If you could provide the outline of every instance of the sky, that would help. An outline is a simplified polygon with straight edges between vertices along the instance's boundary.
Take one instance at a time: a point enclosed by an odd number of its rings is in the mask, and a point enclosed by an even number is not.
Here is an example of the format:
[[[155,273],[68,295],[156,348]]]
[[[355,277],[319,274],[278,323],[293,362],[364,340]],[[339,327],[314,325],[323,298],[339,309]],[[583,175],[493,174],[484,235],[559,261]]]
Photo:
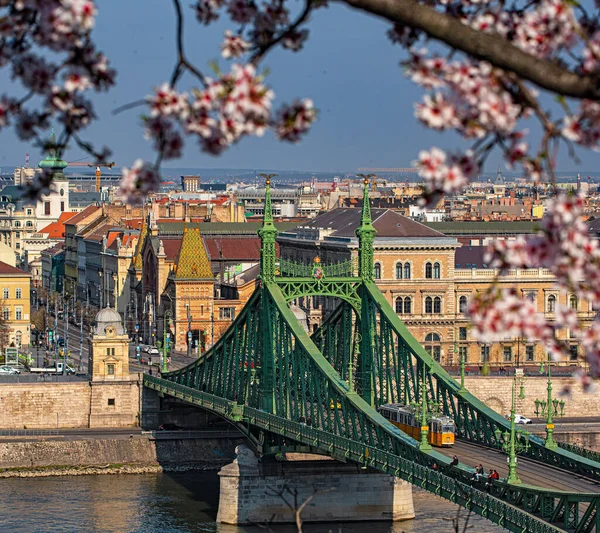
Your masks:
[[[266,81],[276,93],[275,108],[298,97],[310,97],[319,111],[318,120],[308,135],[299,144],[279,143],[270,132],[262,138],[246,138],[217,158],[203,153],[190,137],[181,159],[167,162],[164,167],[215,168],[272,168],[286,170],[352,171],[359,167],[410,167],[421,149],[437,146],[447,149],[467,148],[467,144],[454,134],[434,132],[421,126],[414,117],[414,105],[422,96],[422,91],[404,77],[400,63],[404,53],[385,36],[390,24],[337,4],[316,12],[309,26],[310,37],[303,51],[296,53],[275,49],[263,64],[271,70]],[[164,0],[104,0],[99,3],[99,11],[94,36],[99,48],[105,52],[118,72],[117,86],[109,92],[92,96],[99,119],[84,132],[84,137],[99,147],[105,145],[112,149],[117,167],[128,166],[137,158],[154,159],[149,144],[144,138],[140,118],[143,108],[137,108],[114,116],[113,109],[144,97],[170,77],[175,59],[175,18],[171,2]],[[183,0],[187,19],[185,39],[188,57],[206,72],[209,61],[219,57],[225,22],[207,27],[197,24],[188,2]],[[32,165],[40,159],[39,149],[19,140],[12,129],[0,132],[0,165],[22,165],[26,151],[30,153]],[[598,170],[597,155],[581,150],[582,165],[578,165],[562,155],[558,170]],[[0,83],[11,95],[20,96],[24,94],[22,87],[10,81],[6,72],[1,72]],[[494,172],[500,162],[499,154],[491,154],[485,168],[485,172]],[[86,155],[73,147],[66,155],[66,161],[75,161]],[[193,80],[187,76],[181,88],[191,88]],[[225,71],[227,63],[221,58],[220,63]]]

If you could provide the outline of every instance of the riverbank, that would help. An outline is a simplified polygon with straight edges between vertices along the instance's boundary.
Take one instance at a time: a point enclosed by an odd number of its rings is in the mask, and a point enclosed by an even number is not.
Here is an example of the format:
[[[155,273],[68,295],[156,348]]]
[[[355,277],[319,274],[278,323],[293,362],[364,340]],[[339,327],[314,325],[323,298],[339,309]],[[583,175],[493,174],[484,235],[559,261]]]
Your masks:
[[[5,478],[22,478],[64,476],[99,475],[136,474],[201,471],[211,471],[218,470],[230,461],[228,460],[204,464],[176,465],[159,465],[125,464],[89,465],[74,467],[70,466],[32,467],[20,467],[0,469],[0,479]]]
[[[107,474],[131,474],[173,472],[182,472],[190,470],[217,470],[235,458],[235,447],[245,441],[241,438],[184,438],[156,439],[144,436],[136,436],[131,438],[109,438],[78,440],[56,440],[0,441],[0,478],[23,477],[73,476]]]

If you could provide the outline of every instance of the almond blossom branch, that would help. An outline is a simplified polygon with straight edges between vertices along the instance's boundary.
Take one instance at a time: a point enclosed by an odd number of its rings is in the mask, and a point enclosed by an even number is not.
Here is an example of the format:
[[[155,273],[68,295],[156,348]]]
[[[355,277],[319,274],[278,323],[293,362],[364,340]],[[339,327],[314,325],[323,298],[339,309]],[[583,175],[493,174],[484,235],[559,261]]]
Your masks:
[[[297,28],[307,20],[313,6],[313,0],[307,0],[303,10],[296,20],[289,27],[284,30],[276,37],[264,44],[260,46],[249,62],[256,66],[268,52],[272,48],[289,36],[294,33]]]
[[[170,85],[173,87],[182,73],[184,68],[188,70],[206,87],[206,81],[205,77],[187,58],[184,51],[183,36],[183,26],[184,20],[180,2],[180,0],[173,0],[173,4],[176,12],[176,34],[178,61],[171,77]]]
[[[441,13],[433,8],[419,3],[414,0],[339,0],[355,8],[376,15],[403,26],[421,30],[434,39],[440,41],[477,59],[486,61],[494,66],[516,74],[525,80],[529,81],[544,89],[573,98],[599,100],[600,96],[600,78],[597,73],[586,75],[580,75],[561,66],[556,62],[536,57],[520,49],[496,33],[487,33],[476,30],[465,24],[460,18]]]

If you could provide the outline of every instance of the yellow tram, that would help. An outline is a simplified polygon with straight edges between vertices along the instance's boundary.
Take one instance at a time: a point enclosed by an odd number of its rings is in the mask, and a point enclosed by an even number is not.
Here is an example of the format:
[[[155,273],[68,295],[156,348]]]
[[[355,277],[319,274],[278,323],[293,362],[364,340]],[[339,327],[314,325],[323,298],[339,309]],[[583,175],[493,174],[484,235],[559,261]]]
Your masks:
[[[398,404],[385,404],[380,406],[378,410],[382,416],[388,420],[402,431],[416,439],[419,440],[421,436],[421,426],[420,419],[415,414],[415,407]],[[450,417],[444,416],[430,416],[428,426],[428,440],[431,445],[441,447],[453,447],[455,428],[454,422]]]

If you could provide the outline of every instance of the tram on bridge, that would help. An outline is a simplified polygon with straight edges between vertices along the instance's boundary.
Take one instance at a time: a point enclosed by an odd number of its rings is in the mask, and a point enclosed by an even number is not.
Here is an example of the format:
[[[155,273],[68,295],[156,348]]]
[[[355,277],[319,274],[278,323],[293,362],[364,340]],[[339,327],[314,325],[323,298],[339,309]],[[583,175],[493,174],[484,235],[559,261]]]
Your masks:
[[[416,408],[412,405],[405,405],[394,403],[381,405],[378,409],[381,415],[405,433],[418,440],[420,439],[421,431],[421,423],[419,417],[416,413]],[[431,445],[439,447],[452,447],[454,443],[455,425],[453,420],[447,416],[430,416],[429,421],[428,441]]]

